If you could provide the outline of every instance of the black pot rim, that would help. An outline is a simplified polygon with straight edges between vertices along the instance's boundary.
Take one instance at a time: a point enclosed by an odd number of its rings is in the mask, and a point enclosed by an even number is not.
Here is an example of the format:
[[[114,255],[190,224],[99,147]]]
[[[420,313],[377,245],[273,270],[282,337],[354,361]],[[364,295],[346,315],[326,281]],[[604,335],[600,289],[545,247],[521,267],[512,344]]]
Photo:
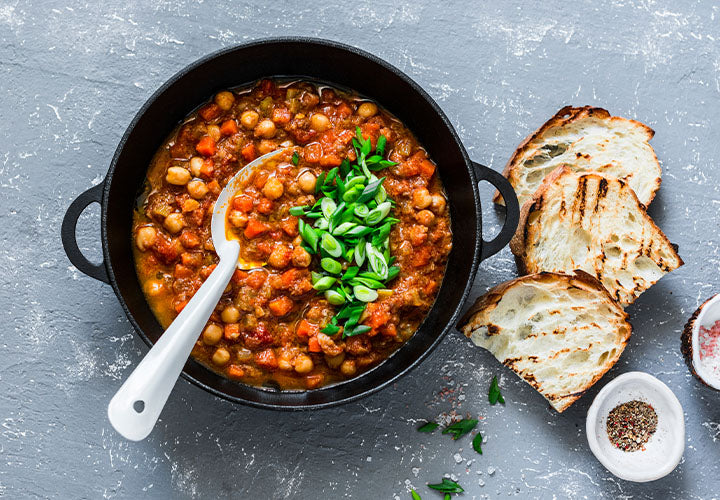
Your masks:
[[[480,262],[483,242],[482,235],[482,214],[477,179],[470,158],[457,133],[445,114],[437,104],[417,83],[396,67],[372,54],[361,49],[334,41],[311,37],[273,37],[260,39],[224,48],[206,55],[187,65],[167,80],[148,98],[129,124],[115,151],[104,181],[101,206],[101,238],[105,265],[110,283],[128,319],[136,332],[147,346],[151,348],[154,344],[136,321],[125,300],[116,280],[115,272],[111,264],[107,231],[107,216],[110,185],[121,153],[128,143],[128,139],[140,119],[159,96],[193,70],[213,59],[234,51],[262,45],[290,43],[298,43],[323,46],[344,50],[366,58],[394,73],[403,80],[421,97],[426,100],[451,134],[462,156],[471,181],[476,215],[476,228],[474,254],[469,275],[462,294],[448,323],[436,337],[432,344],[411,363],[387,380],[356,394],[328,402],[297,405],[280,405],[247,400],[227,394],[196,379],[182,370],[181,376],[194,385],[214,395],[229,401],[258,408],[291,411],[327,408],[355,401],[377,392],[393,383],[416,367],[430,355],[458,321],[461,310],[469,295]]]

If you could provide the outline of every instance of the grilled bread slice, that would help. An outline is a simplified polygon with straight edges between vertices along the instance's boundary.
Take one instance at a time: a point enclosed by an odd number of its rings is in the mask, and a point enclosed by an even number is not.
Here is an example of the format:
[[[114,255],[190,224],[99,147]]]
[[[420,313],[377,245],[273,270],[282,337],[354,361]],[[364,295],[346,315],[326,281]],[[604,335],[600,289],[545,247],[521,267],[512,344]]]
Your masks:
[[[564,411],[607,372],[617,361],[624,349],[632,331],[627,315],[595,278],[580,271],[573,274],[541,273],[524,276],[496,286],[479,299],[466,315],[462,331],[475,344],[488,350],[502,363],[510,368],[542,394],[558,412]]]
[[[661,183],[661,169],[654,151],[648,142],[654,136],[654,131],[640,122],[610,115],[605,109],[586,106],[577,108],[567,106],[561,110],[520,144],[508,162],[503,173],[513,186],[521,205],[530,198],[546,176],[559,166],[565,164],[575,171],[595,171],[616,177],[627,182],[636,193],[640,202],[647,207],[652,200]],[[497,192],[494,201],[503,205],[501,196]]]
[[[564,165],[549,175],[530,201],[523,206],[517,232],[510,245],[522,274],[542,271],[569,272],[580,269],[598,278],[614,298],[624,306],[631,304],[637,297],[655,283],[665,274],[681,266],[683,262],[667,238],[646,213],[632,189],[623,181],[593,173],[576,173]]]

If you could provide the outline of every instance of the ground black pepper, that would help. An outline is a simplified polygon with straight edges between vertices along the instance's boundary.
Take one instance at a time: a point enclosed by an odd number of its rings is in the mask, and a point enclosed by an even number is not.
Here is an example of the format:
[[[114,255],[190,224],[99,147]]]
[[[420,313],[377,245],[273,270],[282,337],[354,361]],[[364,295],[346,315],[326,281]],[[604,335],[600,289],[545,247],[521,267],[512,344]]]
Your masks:
[[[634,400],[616,406],[608,415],[606,425],[608,436],[613,445],[623,451],[632,452],[642,449],[657,429],[658,417],[652,406],[639,400]]]

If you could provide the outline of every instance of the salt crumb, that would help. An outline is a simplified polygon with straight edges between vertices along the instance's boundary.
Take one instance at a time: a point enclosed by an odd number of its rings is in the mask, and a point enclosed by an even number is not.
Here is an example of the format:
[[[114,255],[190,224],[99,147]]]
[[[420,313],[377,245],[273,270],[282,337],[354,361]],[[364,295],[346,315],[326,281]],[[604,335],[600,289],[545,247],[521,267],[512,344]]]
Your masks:
[[[487,468],[487,472],[489,475],[493,475],[495,473],[496,469],[493,467],[491,466]]]
[[[481,479],[478,480],[478,485],[482,487],[483,486],[485,485],[485,482]]]
[[[369,455],[366,459],[367,462],[371,462],[372,461],[372,457],[370,456]]]
[[[413,467],[411,470],[414,476],[417,477],[418,477],[418,475],[420,470],[421,469],[417,467]]]
[[[450,478],[452,481],[456,481],[458,480],[458,476],[454,474],[450,474]]]
[[[457,452],[454,456],[454,458],[455,462],[459,464],[460,463],[463,461],[463,457],[458,453]]]

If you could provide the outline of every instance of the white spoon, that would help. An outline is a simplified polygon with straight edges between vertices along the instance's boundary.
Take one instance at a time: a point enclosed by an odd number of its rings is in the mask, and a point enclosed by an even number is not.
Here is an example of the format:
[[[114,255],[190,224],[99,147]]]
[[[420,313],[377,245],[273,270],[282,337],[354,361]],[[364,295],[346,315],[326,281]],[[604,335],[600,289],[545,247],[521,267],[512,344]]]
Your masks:
[[[214,207],[211,225],[212,240],[219,259],[218,265],[124,383],[109,403],[108,418],[116,431],[129,440],[140,441],[150,434],[202,330],[228,284],[236,268],[249,269],[257,267],[257,263],[243,263],[238,261],[240,248],[239,243],[226,237],[226,217],[229,204],[233,196],[240,190],[242,181],[258,166],[290,150],[286,148],[274,151],[258,158],[241,169],[229,182],[219,195]]]

